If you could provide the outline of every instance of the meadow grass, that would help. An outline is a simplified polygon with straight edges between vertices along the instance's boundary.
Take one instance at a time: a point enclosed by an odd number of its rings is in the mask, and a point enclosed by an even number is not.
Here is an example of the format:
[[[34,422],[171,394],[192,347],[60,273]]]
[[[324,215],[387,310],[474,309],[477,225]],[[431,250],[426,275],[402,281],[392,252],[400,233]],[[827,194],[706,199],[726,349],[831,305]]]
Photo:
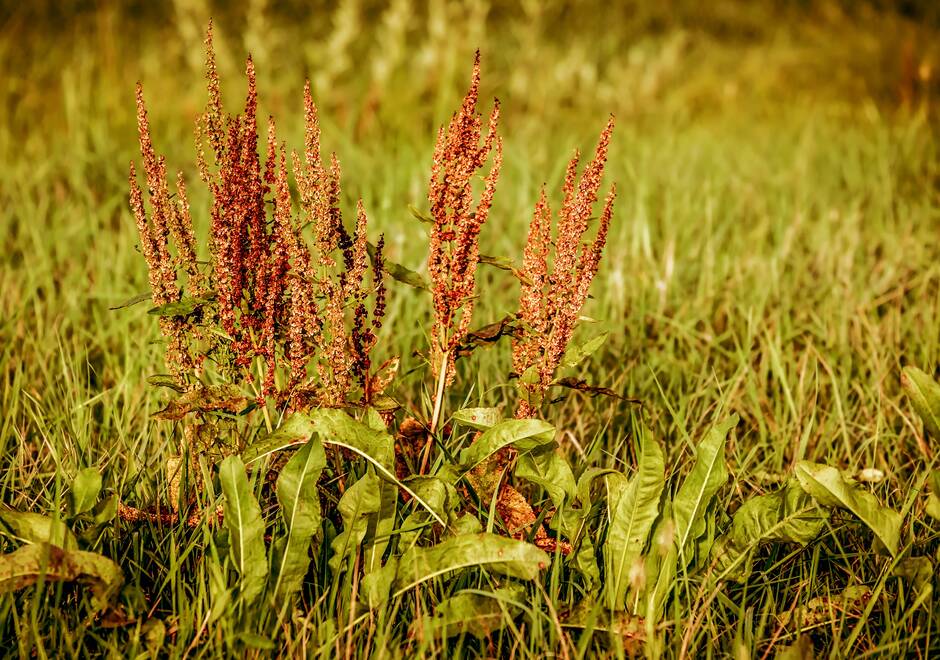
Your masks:
[[[481,243],[484,253],[518,257],[540,183],[557,191],[572,148],[588,149],[609,111],[619,114],[607,175],[621,190],[609,243],[585,313],[612,336],[579,375],[642,403],[569,394],[547,416],[562,431],[561,449],[577,465],[633,467],[632,429],[642,419],[663,446],[670,476],[687,472],[698,440],[726,412],[742,417],[728,444],[729,483],[720,491],[717,511],[728,513],[745,497],[771,489],[802,458],[854,472],[877,467],[887,478],[870,489],[893,509],[912,508],[908,536],[937,566],[940,525],[923,514],[917,492],[930,464],[918,447],[921,424],[899,390],[900,367],[910,363],[936,375],[940,355],[940,158],[929,92],[899,110],[878,42],[878,28],[929,34],[891,14],[828,17],[871,70],[861,79],[838,66],[853,58],[826,44],[818,22],[790,17],[774,32],[767,14],[709,15],[715,26],[691,13],[659,33],[638,19],[611,35],[589,22],[567,42],[545,17],[534,29],[525,17],[491,17],[459,38],[448,24],[414,45],[381,16],[359,15],[369,37],[352,36],[346,48],[338,10],[328,22],[335,40],[300,39],[305,27],[270,17],[268,28],[222,21],[233,72],[244,51],[235,34],[254,44],[263,97],[294,145],[299,141],[302,76],[322,77],[324,141],[343,157],[346,210],[361,195],[376,229],[386,233],[389,258],[420,271],[427,256],[423,229],[406,207],[424,207],[434,128],[446,119],[460,92],[475,37],[484,40],[484,99],[498,94],[504,106],[505,169]],[[193,178],[191,120],[203,102],[201,75],[188,58],[184,18],[178,5],[164,28],[108,7],[65,24],[32,26],[9,18],[0,45],[2,116],[0,123],[0,264],[0,498],[6,507],[51,514],[64,511],[70,482],[80,467],[99,468],[106,492],[143,505],[163,497],[165,457],[174,450],[173,428],[149,419],[166,398],[145,380],[162,369],[162,346],[146,305],[110,310],[148,287],[127,202],[126,164],[134,155],[133,80],[147,82],[158,149]],[[563,617],[583,598],[556,563],[526,590],[531,614],[483,643],[466,636],[444,640],[419,616],[456,588],[487,589],[496,583],[484,572],[471,572],[452,584],[439,580],[395,599],[378,614],[350,612],[350,582],[327,582],[328,543],[320,544],[303,607],[278,618],[277,651],[286,654],[477,654],[523,656],[647,653],[690,657],[768,657],[798,637],[781,619],[784,613],[857,584],[873,588],[872,602],[860,611],[832,610],[810,631],[819,654],[925,657],[940,651],[940,601],[899,582],[862,527],[834,518],[831,530],[803,550],[781,546],[759,555],[758,569],[744,586],[718,585],[681,574],[664,623],[641,644],[605,631],[602,621],[570,628]],[[278,615],[229,605],[216,619],[208,564],[201,559],[211,528],[113,523],[81,542],[122,565],[134,621],[111,625],[89,614],[76,587],[51,583],[0,596],[0,635],[6,653],[47,657],[95,654],[136,657],[159,648],[171,657],[272,653],[268,640],[254,635]],[[404,359],[397,393],[418,409],[428,405],[422,358],[429,301],[418,292],[396,286],[391,297],[381,350]],[[495,347],[464,360],[447,411],[469,404],[512,409],[509,351]],[[517,285],[503,270],[481,269],[478,321],[493,321],[515,311]],[[603,58],[629,42],[635,67],[620,71]],[[194,193],[197,232],[207,232],[207,198]],[[424,51],[440,58],[407,88]],[[380,75],[378,48],[396,57],[391,73]],[[241,98],[244,86],[228,75],[228,99]],[[353,60],[345,64],[316,51],[322,44]],[[750,36],[722,40],[721,26]]]

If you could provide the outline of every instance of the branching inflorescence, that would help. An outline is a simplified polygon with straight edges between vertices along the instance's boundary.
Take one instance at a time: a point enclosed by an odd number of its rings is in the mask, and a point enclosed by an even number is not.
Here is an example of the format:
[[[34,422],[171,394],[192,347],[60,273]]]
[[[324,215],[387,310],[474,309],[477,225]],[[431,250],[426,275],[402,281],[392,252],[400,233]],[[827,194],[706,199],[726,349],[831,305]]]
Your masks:
[[[616,188],[612,186],[606,199],[595,237],[591,243],[585,241],[593,206],[597,201],[613,127],[612,117],[600,136],[595,155],[578,181],[577,172],[579,154],[575,153],[567,168],[563,189],[564,198],[558,217],[553,259],[549,262],[552,239],[552,212],[543,186],[535,207],[523,256],[522,281],[518,316],[522,326],[513,342],[513,370],[520,375],[522,395],[515,416],[522,418],[534,415],[542,396],[551,384],[555,373],[563,357],[588,294],[591,283],[598,269],[611,221]]]
[[[224,116],[210,27],[206,38],[207,56],[208,105],[195,126],[199,172],[212,197],[210,236],[210,272],[200,271],[185,184],[180,173],[175,204],[167,188],[165,160],[154,153],[142,88],[137,88],[139,138],[150,203],[149,220],[133,163],[130,171],[131,203],[140,234],[142,251],[149,267],[152,297],[161,312],[161,327],[170,344],[166,360],[184,383],[197,376],[199,363],[209,356],[223,374],[241,373],[252,383],[257,365],[259,397],[290,401],[295,406],[343,406],[358,385],[361,403],[367,403],[375,393],[370,357],[385,309],[382,248],[385,241],[379,240],[368,287],[367,217],[360,199],[354,233],[347,233],[340,209],[340,167],[334,153],[328,171],[321,163],[317,114],[308,83],[305,89],[305,147],[303,156],[293,153],[293,172],[299,189],[301,213],[294,214],[289,183],[286,146],[278,143],[274,119],[268,121],[266,154],[263,168],[258,149],[256,79],[251,58],[246,63],[248,90],[243,115]],[[314,251],[309,248],[301,230],[309,224],[314,230]],[[166,307],[188,299],[186,311]],[[200,332],[212,322],[221,332]],[[200,352],[193,346],[197,339],[208,345]],[[370,314],[366,301],[374,293],[375,301]],[[211,164],[206,159],[206,143],[213,156]]]
[[[482,117],[476,111],[480,79],[480,57],[477,51],[470,87],[459,111],[455,114],[446,130],[442,127],[439,131],[434,152],[428,195],[433,223],[430,236],[428,267],[433,295],[434,321],[431,333],[431,367],[436,377],[442,372],[448,385],[454,376],[454,350],[469,330],[474,304],[476,271],[479,261],[479,233],[489,214],[502,161],[502,143],[496,132],[499,116],[499,102],[495,100],[484,138]],[[492,164],[484,180],[484,187],[475,208],[472,181],[474,174],[484,166],[492,152]]]

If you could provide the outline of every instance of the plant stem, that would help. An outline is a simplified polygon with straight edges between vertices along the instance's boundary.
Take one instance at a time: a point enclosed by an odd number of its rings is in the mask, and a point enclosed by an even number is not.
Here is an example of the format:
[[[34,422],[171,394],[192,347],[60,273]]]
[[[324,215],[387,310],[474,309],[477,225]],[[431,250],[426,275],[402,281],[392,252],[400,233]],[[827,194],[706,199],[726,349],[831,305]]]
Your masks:
[[[429,425],[427,441],[423,453],[420,474],[425,474],[428,464],[430,449],[433,443],[433,437],[440,419],[441,414],[446,383],[448,361],[449,357],[449,351],[444,351],[442,355],[441,365],[438,377],[434,406],[431,419]]]

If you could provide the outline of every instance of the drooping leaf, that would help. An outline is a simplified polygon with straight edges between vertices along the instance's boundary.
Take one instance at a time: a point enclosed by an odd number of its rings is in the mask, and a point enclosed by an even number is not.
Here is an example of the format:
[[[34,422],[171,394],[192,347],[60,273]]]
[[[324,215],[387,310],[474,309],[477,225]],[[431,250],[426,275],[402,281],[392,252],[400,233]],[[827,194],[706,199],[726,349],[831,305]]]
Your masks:
[[[480,254],[479,257],[479,263],[491,266],[503,270],[511,272],[515,270],[515,267],[512,260],[507,257],[503,257]]]
[[[195,412],[207,413],[220,411],[235,414],[244,409],[247,404],[247,399],[236,386],[227,383],[221,385],[198,388],[187,392],[171,402],[163,409],[153,415],[156,419],[176,421],[182,419],[188,414]]]
[[[63,549],[46,543],[36,543],[23,546],[12,553],[0,556],[0,593],[8,593],[34,584],[39,580],[63,582],[79,582],[88,585],[92,590],[94,606],[99,609],[105,607],[116,595],[123,583],[123,575],[119,566],[109,559],[97,553]]]
[[[413,205],[409,204],[407,208],[412,216],[417,220],[423,223],[429,224],[433,224],[434,220],[430,213],[423,211],[419,209]]]
[[[314,432],[315,426],[308,416],[304,414],[296,413],[288,416],[276,430],[256,441],[242,452],[242,458],[245,463],[249,464],[273,453],[295,446],[303,445],[310,439]]]
[[[299,591],[310,562],[309,547],[320,526],[320,509],[317,482],[326,462],[326,456],[318,437],[314,437],[294,454],[279,474],[276,484],[276,493],[286,530],[284,536],[278,539],[274,557],[275,571],[274,594],[277,599],[289,597]]]
[[[803,546],[815,539],[824,530],[829,513],[818,506],[814,500],[796,483],[791,482],[783,489],[747,500],[734,514],[730,528],[718,541],[712,549],[711,556],[716,564],[717,578],[743,582],[750,576],[752,555],[756,549],[766,543],[793,543]]]
[[[832,467],[806,461],[799,461],[795,468],[795,474],[802,488],[823,506],[842,508],[851,512],[868,527],[885,546],[893,556],[897,555],[902,521],[900,514],[880,504],[873,494],[847,482],[839,470]]]
[[[564,377],[553,382],[552,385],[586,393],[592,397],[601,396],[618,399],[627,403],[636,404],[643,404],[641,399],[625,397],[606,387],[589,385],[586,380],[573,377]]]
[[[386,273],[394,279],[402,283],[417,289],[426,290],[430,290],[430,286],[424,276],[388,259],[383,256],[383,268]],[[370,260],[374,264],[375,260],[376,248],[374,244],[369,242],[367,248]]]
[[[548,446],[546,450],[529,452],[520,456],[517,462],[515,472],[516,477],[530,482],[542,487],[548,494],[555,508],[560,508],[566,499],[574,499],[576,492],[576,483],[571,468],[566,460],[553,447]]]
[[[926,430],[935,439],[940,440],[940,384],[923,371],[913,366],[907,366],[902,370],[901,381],[902,386],[910,399],[915,410],[922,419]]]
[[[211,302],[211,298],[195,297],[183,297],[179,301],[168,303],[154,307],[148,310],[148,314],[164,317],[173,316],[189,316]]]
[[[148,384],[158,387],[163,387],[174,390],[178,393],[182,394],[186,392],[186,389],[174,375],[170,374],[154,374],[147,377]]]
[[[229,532],[233,562],[239,574],[240,580],[240,592],[246,603],[253,603],[261,594],[265,585],[267,574],[267,565],[264,541],[264,525],[259,504],[253,494],[247,477],[244,464],[238,456],[229,456],[219,464],[219,478],[224,498],[223,511],[225,524]]]
[[[102,485],[102,477],[96,468],[88,467],[79,471],[74,478],[70,493],[73,515],[80,515],[92,509],[97,501]]]
[[[492,534],[485,533],[473,535],[463,535],[451,537],[436,545],[428,548],[413,547],[401,557],[396,584],[399,595],[423,582],[463,569],[474,567],[483,567],[494,573],[527,580],[537,579],[540,570],[549,565],[549,555],[530,543]]]
[[[606,341],[609,335],[607,331],[579,345],[572,344],[568,346],[561,361],[561,368],[568,368],[576,366],[599,349]]]
[[[496,408],[464,408],[457,411],[452,415],[452,419],[458,423],[480,431],[485,431],[500,422],[502,418],[500,411]]]
[[[464,357],[471,354],[476,348],[492,346],[502,338],[515,335],[518,327],[518,323],[514,316],[507,316],[498,321],[469,332],[462,340],[456,349],[456,357]]]
[[[47,543],[68,550],[75,550],[78,546],[75,536],[62,520],[36,513],[10,510],[1,510],[0,518],[8,526],[13,537],[27,543],[38,544]]]
[[[630,583],[630,573],[642,559],[642,554],[653,525],[659,513],[659,503],[665,483],[665,467],[662,449],[645,428],[640,437],[640,454],[636,474],[625,484],[620,480],[611,480],[611,483],[620,485],[608,495],[609,526],[604,551],[606,571],[607,602],[610,610],[623,610],[626,604],[625,599]]]
[[[697,447],[695,463],[673,499],[673,515],[675,523],[676,547],[684,568],[690,563],[694,553],[695,541],[706,532],[706,524],[705,513],[717,491],[727,481],[727,471],[725,465],[725,446],[727,434],[738,422],[738,415],[733,415],[710,430]]]
[[[512,585],[489,592],[470,590],[461,591],[441,602],[436,608],[433,623],[435,628],[442,631],[444,637],[450,637],[465,633],[472,635],[479,639],[485,639],[504,627],[526,606],[524,588],[520,585]]]
[[[500,449],[512,445],[522,453],[550,444],[554,441],[555,429],[549,424],[543,421],[535,419],[514,419],[501,422],[487,430],[469,446],[461,451],[459,457],[459,462],[462,468],[466,471],[474,468]]]

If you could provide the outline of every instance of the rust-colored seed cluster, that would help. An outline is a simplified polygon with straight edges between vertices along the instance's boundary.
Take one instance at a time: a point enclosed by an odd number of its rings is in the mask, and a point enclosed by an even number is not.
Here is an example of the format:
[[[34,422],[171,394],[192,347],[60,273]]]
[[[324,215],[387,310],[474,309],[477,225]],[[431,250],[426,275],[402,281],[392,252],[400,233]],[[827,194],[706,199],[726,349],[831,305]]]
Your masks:
[[[432,286],[435,319],[431,334],[431,365],[436,377],[443,368],[448,385],[454,378],[454,349],[469,330],[474,304],[476,270],[479,260],[478,236],[490,210],[502,160],[502,143],[496,132],[499,116],[499,102],[495,100],[484,138],[482,118],[476,111],[480,78],[480,57],[477,51],[470,87],[459,111],[455,114],[446,130],[440,129],[435,147],[429,187],[430,210],[433,221],[430,237],[428,268]],[[485,164],[492,152],[492,165],[484,180],[484,188],[474,210],[472,178]]]
[[[367,219],[361,200],[358,205],[356,228],[352,236],[345,230],[340,209],[340,167],[334,153],[327,171],[320,161],[319,126],[309,84],[305,88],[305,146],[303,158],[294,152],[292,160],[302,213],[294,214],[290,190],[286,146],[278,143],[275,121],[269,119],[263,168],[258,148],[256,78],[251,58],[246,63],[248,88],[243,115],[224,116],[210,25],[206,40],[207,56],[208,105],[195,125],[199,173],[212,195],[210,235],[211,274],[200,271],[185,182],[178,176],[175,205],[167,189],[165,161],[154,153],[142,89],[137,89],[139,139],[150,199],[149,220],[133,163],[130,174],[130,200],[141,237],[141,249],[147,261],[153,300],[158,305],[178,302],[184,297],[199,298],[226,336],[211,335],[209,352],[223,370],[240,370],[252,382],[258,365],[260,397],[289,401],[294,405],[345,405],[356,383],[366,404],[371,397],[369,356],[385,310],[385,286],[382,274],[382,239],[377,246],[370,286],[366,287],[367,255]],[[162,327],[171,344],[167,360],[182,378],[196,363],[189,340],[201,336],[196,319],[186,316],[163,316]],[[306,223],[314,227],[314,251],[309,248],[301,232]],[[370,315],[366,302],[373,292],[376,300]],[[212,154],[211,165],[206,158],[206,142]],[[342,263],[338,265],[333,253],[342,252]],[[279,388],[279,366],[284,375]],[[176,282],[181,273],[186,285]]]
[[[535,412],[536,402],[550,385],[566,349],[598,268],[610,225],[616,191],[615,185],[608,193],[593,242],[584,242],[593,206],[597,201],[614,124],[612,117],[601,134],[594,158],[587,166],[579,181],[577,176],[578,152],[569,162],[563,187],[564,197],[558,220],[553,262],[549,265],[550,247],[552,243],[552,215],[544,188],[536,204],[523,257],[523,276],[518,315],[523,327],[513,343],[513,370],[522,377],[522,387],[526,395],[521,398],[516,413],[517,418],[531,417]]]

